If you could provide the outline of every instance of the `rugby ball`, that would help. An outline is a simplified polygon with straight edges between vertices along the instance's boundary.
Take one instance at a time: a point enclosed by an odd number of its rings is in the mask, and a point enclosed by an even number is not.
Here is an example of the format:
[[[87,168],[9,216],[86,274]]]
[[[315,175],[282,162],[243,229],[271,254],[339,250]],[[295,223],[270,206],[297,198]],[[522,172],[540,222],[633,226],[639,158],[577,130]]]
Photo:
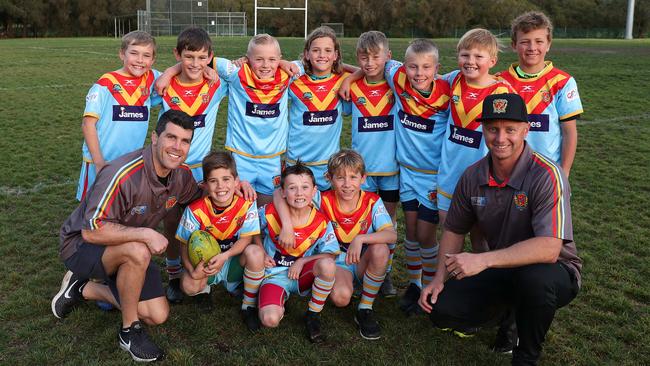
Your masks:
[[[221,253],[221,249],[216,239],[208,232],[202,230],[198,230],[193,232],[189,239],[187,247],[189,260],[195,268],[202,259],[207,266],[207,262],[213,257]]]

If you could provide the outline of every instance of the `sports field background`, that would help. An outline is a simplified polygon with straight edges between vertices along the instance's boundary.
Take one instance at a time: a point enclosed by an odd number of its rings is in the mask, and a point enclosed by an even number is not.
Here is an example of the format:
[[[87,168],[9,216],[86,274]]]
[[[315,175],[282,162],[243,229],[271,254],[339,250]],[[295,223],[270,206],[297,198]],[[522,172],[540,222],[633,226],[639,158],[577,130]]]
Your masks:
[[[87,90],[102,73],[120,68],[117,39],[13,39],[0,42],[0,171],[0,364],[123,364],[131,361],[128,354],[118,349],[116,335],[120,320],[119,312],[101,312],[93,303],[86,303],[62,322],[52,316],[49,302],[58,289],[65,268],[58,259],[58,228],[77,204],[74,198],[81,160],[82,135],[80,125]],[[650,364],[650,264],[650,40],[555,40],[548,58],[576,78],[585,111],[578,124],[579,140],[577,155],[571,175],[574,234],[580,255],[584,260],[583,287],[575,302],[560,310],[547,336],[542,363],[551,365]],[[152,337],[169,352],[166,364],[404,364],[477,365],[509,363],[510,357],[492,354],[488,349],[496,330],[484,329],[474,339],[462,340],[433,329],[425,316],[407,318],[398,310],[397,299],[378,298],[375,306],[384,332],[380,342],[362,341],[353,322],[353,307],[338,309],[326,304],[322,321],[328,341],[318,346],[306,341],[301,318],[307,302],[292,296],[287,305],[288,312],[280,327],[251,335],[238,317],[239,303],[220,289],[212,293],[217,307],[209,312],[190,300],[173,308],[168,322],[151,330]],[[215,42],[217,55],[231,59],[245,53],[247,38],[217,38]],[[436,40],[441,52],[442,74],[455,69],[454,39]],[[171,65],[174,38],[159,38],[157,69],[162,70]],[[406,284],[402,248],[403,228],[400,224],[394,279],[402,291]],[[302,39],[280,39],[285,58],[295,60],[302,48]],[[223,147],[227,101],[222,101],[214,147]],[[354,39],[342,39],[344,62],[354,63]],[[394,58],[401,61],[408,39],[390,40]],[[494,71],[503,69],[516,58],[515,54],[506,49]],[[344,146],[349,146],[349,127],[342,138]]]

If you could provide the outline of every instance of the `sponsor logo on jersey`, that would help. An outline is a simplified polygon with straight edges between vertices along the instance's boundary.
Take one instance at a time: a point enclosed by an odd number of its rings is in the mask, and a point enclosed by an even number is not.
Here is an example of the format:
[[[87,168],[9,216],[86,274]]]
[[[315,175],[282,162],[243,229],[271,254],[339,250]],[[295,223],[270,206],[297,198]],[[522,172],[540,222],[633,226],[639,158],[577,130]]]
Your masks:
[[[522,93],[527,93],[534,92],[534,89],[532,85],[523,85],[519,92]]]
[[[367,101],[365,97],[359,97],[355,103],[355,104],[360,105],[364,105],[368,102]]]
[[[228,250],[233,246],[237,239],[237,237],[231,237],[233,238],[229,238],[221,240],[217,239],[217,243],[218,242],[222,252],[224,252]]]
[[[196,231],[198,229],[197,225],[192,222],[188,217],[184,215],[181,221],[180,225],[187,230],[187,231],[192,232]]]
[[[148,121],[149,117],[148,111],[148,107],[144,106],[126,106],[118,105],[113,107],[113,121]]]
[[[132,208],[130,212],[132,216],[133,215],[142,215],[146,212],[147,206],[145,205],[140,205]]]
[[[131,79],[125,79],[124,84],[124,86],[135,86],[135,80]]]
[[[205,123],[206,115],[204,114],[200,114],[192,117],[194,121],[194,128],[201,128],[205,127]]]
[[[276,265],[280,266],[289,267],[296,261],[297,257],[289,255],[284,255],[277,251],[276,251],[274,255],[274,258]]]
[[[435,120],[431,120],[410,114],[404,112],[400,110],[398,113],[399,120],[403,127],[412,130],[427,133],[432,133],[435,125]]]
[[[175,96],[174,96],[170,98],[171,103],[175,105],[179,105],[181,101],[179,97]]]
[[[175,196],[171,196],[166,200],[165,207],[167,209],[169,209],[175,206],[177,202],[177,197]]]
[[[328,92],[328,90],[326,86],[324,85],[319,85],[317,86],[315,91],[318,92]]]
[[[94,93],[89,93],[86,97],[86,101],[87,103],[94,102],[99,98],[99,94],[96,92],[92,92]]]
[[[338,110],[324,110],[326,111],[303,112],[303,124],[307,126],[315,126],[330,125],[335,123],[337,119],[338,115]]]
[[[248,116],[262,118],[274,118],[279,116],[280,112],[280,106],[278,103],[272,104],[267,104],[246,102],[246,110],[245,114]]]
[[[487,205],[487,198],[482,196],[473,196],[475,197],[471,197],[471,204],[474,206],[480,206],[482,207]]]
[[[476,131],[468,129],[453,125],[450,125],[450,134],[448,138],[451,142],[465,146],[477,149],[479,148],[482,137],[482,133],[480,131]]]
[[[473,92],[468,92],[467,95],[467,99],[474,100],[475,100],[479,97],[479,93]]]
[[[393,122],[394,118],[393,115],[387,115],[389,116],[358,117],[358,132],[370,132],[391,131],[395,128]]]
[[[506,113],[508,102],[506,99],[495,99],[492,104],[493,108],[493,113],[499,114],[504,113]]]
[[[579,98],[579,95],[577,89],[574,88],[567,92],[566,96],[566,100],[569,102],[571,102]]]
[[[518,191],[520,192],[515,192],[513,196],[513,199],[515,206],[519,211],[523,211],[527,208],[528,204],[528,198],[526,192],[522,191]]]
[[[192,90],[184,90],[184,96],[186,97],[190,97],[194,96],[194,94]]]
[[[311,100],[313,98],[313,94],[310,92],[307,92],[303,93],[302,99],[305,100]]]
[[[370,90],[369,95],[369,96],[373,97],[377,97],[381,96],[381,92],[382,91],[378,90],[372,89],[374,90]]]
[[[539,132],[549,132],[549,116],[545,114],[528,114],[528,120],[530,127],[530,131]]]
[[[119,84],[113,84],[112,91],[115,93],[119,93],[123,90],[121,85]]]

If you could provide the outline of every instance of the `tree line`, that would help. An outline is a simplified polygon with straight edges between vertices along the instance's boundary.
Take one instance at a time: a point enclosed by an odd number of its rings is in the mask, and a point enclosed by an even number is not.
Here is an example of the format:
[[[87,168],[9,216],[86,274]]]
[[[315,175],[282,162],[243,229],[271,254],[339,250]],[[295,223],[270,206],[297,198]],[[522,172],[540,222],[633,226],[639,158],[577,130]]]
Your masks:
[[[309,0],[308,26],[310,30],[322,23],[344,23],[346,36],[356,36],[365,30],[374,29],[382,30],[390,37],[439,37],[456,36],[466,29],[478,26],[507,31],[511,19],[522,12],[535,9],[544,11],[551,17],[557,30],[564,30],[560,34],[569,37],[580,37],[580,30],[599,29],[615,30],[619,33],[604,32],[604,36],[615,36],[622,33],[625,26],[627,0],[364,0]],[[136,11],[146,9],[146,0],[0,0],[0,37],[96,36],[114,35],[114,17],[128,19],[132,30],[137,28]],[[302,36],[304,27],[302,12],[281,12],[269,10],[260,10],[258,16],[258,28],[278,36]],[[253,24],[254,0],[208,0],[209,10],[216,12],[246,12],[250,29]],[[636,0],[634,34],[635,38],[646,37],[650,34],[650,1]],[[302,7],[305,0],[258,0],[258,6]],[[153,3],[169,4],[169,0],[149,0]],[[189,0],[182,0],[186,7]]]

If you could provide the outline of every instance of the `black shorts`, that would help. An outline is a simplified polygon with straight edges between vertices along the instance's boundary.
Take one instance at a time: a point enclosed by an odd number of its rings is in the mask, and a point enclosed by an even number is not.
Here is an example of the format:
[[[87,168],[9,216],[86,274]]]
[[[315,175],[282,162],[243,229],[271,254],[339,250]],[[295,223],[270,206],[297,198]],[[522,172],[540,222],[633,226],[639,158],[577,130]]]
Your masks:
[[[437,225],[439,222],[439,214],[437,210],[432,210],[424,205],[420,204],[416,198],[412,200],[406,201],[401,203],[403,211],[417,211],[418,214],[417,219],[425,221]]]
[[[382,200],[384,202],[395,203],[399,202],[399,190],[378,190],[378,194]]]
[[[102,280],[106,282],[118,303],[120,302],[119,296],[116,285],[116,278],[117,274],[108,275],[105,270],[102,263],[102,257],[105,250],[106,246],[87,243],[83,242],[78,249],[77,252],[65,261],[65,266],[71,271],[82,278]],[[160,270],[152,260],[147,269],[143,286],[140,296],[140,301],[148,300],[159,297],[164,296],[164,292]]]

